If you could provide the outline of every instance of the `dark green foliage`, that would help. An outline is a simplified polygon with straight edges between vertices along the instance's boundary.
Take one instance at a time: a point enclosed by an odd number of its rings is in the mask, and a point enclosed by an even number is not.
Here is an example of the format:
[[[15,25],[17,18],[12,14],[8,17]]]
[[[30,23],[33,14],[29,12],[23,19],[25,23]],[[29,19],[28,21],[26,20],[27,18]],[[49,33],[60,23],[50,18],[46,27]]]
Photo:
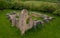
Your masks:
[[[13,3],[9,2],[3,0],[1,1],[0,2],[0,10],[5,9],[7,9],[12,8],[12,4]]]
[[[52,4],[54,5],[50,4],[46,3],[48,4],[42,4],[40,8],[40,11],[45,12],[49,12],[50,13],[54,12],[57,8],[56,4]],[[56,6],[56,7],[55,8],[55,6]]]
[[[46,2],[42,2],[38,1],[40,2],[36,1],[38,2],[34,1],[27,1],[25,2],[24,3],[24,7],[28,9],[36,11],[49,12],[51,13],[58,9],[58,5],[55,3]]]
[[[59,16],[60,16],[60,9],[59,9],[54,12],[52,13]]]
[[[40,1],[23,1],[25,2],[21,1],[12,1],[14,2],[10,1],[11,2],[5,1],[0,1],[0,9],[18,9],[16,10],[25,9],[37,11],[48,12],[50,12],[51,13],[58,9],[58,7],[57,3],[44,2]]]
[[[12,7],[13,5],[12,9],[19,9],[17,10],[22,9],[23,9],[23,4],[19,2],[13,2],[13,3]]]
[[[5,1],[0,1],[0,9],[2,9],[6,8],[7,2]]]
[[[59,2],[60,0],[6,0],[9,1],[40,1],[51,2]]]

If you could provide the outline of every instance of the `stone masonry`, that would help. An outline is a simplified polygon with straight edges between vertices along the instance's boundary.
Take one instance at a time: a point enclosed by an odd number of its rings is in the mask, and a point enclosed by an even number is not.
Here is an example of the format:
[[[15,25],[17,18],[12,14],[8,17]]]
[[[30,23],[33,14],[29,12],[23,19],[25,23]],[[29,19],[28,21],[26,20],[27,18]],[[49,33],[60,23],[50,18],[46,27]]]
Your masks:
[[[52,17],[50,17],[46,15],[35,13],[30,14],[33,15],[31,16],[30,17],[28,13],[30,13],[25,9],[24,9],[20,12],[22,13],[17,14],[15,13],[7,14],[7,17],[8,15],[10,22],[11,20],[12,26],[16,26],[21,32],[21,36],[22,35],[28,30],[34,27],[35,29],[37,25],[38,24],[42,24],[42,25],[46,22],[48,22],[54,18]],[[34,17],[40,17],[44,19],[42,20],[33,20],[32,18],[32,16],[36,16]],[[27,21],[25,20],[29,19],[29,20],[28,24]],[[17,15],[19,18],[16,18]]]

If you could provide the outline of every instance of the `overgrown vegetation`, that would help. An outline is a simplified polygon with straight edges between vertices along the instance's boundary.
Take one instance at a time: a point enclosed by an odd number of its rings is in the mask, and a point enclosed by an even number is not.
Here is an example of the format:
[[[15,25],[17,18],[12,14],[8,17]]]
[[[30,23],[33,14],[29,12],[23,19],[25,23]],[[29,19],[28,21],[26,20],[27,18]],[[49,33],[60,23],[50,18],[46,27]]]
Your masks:
[[[9,1],[39,1],[50,2],[60,2],[60,0],[6,0]]]
[[[48,12],[52,13],[53,12],[58,9],[58,7],[57,3],[44,2],[40,1],[27,1],[21,2],[23,1],[19,1],[15,2],[17,1],[12,2],[2,1],[0,1],[0,9],[19,9],[17,10],[25,8],[26,9],[35,11]]]
[[[59,9],[54,12],[52,13],[59,16],[60,16],[60,9]]]

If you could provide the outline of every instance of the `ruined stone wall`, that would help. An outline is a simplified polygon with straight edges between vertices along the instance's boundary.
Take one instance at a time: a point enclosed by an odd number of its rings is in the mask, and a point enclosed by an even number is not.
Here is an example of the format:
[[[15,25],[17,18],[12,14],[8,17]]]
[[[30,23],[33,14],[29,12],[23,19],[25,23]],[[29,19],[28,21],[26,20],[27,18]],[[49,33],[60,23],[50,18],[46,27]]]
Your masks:
[[[17,13],[7,15],[11,18],[8,18],[11,20],[12,26],[16,25],[17,28],[21,31],[21,35],[22,35],[28,30],[34,27],[35,29],[37,25],[38,24],[42,24],[42,25],[46,22],[48,22],[53,19],[53,17],[49,17],[49,16],[36,13],[32,13],[31,15],[33,15],[31,16],[28,15],[29,12],[25,9],[24,9],[20,12],[22,13],[16,14]],[[42,20],[33,20],[32,17],[33,16],[37,17],[40,17],[44,19]],[[29,22],[27,24],[26,20],[29,19]],[[19,18],[16,18],[17,15]]]
[[[26,32],[27,25],[26,21],[28,17],[28,11],[24,9],[24,10],[21,11],[19,18],[19,29],[21,30],[21,34],[24,34],[25,30]]]

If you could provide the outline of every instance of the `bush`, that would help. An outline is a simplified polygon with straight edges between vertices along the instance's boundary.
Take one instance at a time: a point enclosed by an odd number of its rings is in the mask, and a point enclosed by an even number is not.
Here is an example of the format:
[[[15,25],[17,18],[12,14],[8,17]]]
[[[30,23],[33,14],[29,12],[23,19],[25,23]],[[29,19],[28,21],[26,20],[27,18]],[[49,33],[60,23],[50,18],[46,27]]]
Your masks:
[[[60,16],[60,9],[59,9],[54,12],[52,13],[59,16]]]
[[[0,10],[4,9],[8,9],[12,7],[12,4],[9,2],[3,0],[1,1],[0,2]]]
[[[10,0],[10,2],[6,1],[0,1],[0,9],[19,9],[17,10],[21,9],[25,9],[37,11],[48,12],[52,13],[53,12],[58,9],[58,7],[57,3],[44,2],[40,1],[22,1],[24,2],[20,1],[15,1],[11,2]]]
[[[44,2],[40,2],[39,0],[39,2],[31,1],[27,1],[23,3],[25,4],[23,6],[28,9],[33,10],[45,12],[50,12],[51,13],[58,9],[58,5],[55,3]]]
[[[7,6],[6,1],[0,1],[0,9],[2,9],[6,8],[6,4]]]
[[[10,1],[6,1],[6,0],[5,1],[3,0],[1,1],[0,2],[0,10],[5,9],[23,9],[23,3],[19,2],[18,2],[12,1],[14,2]]]
[[[42,4],[40,8],[40,11],[48,12],[53,13],[57,8],[56,4],[45,3],[47,4]]]

